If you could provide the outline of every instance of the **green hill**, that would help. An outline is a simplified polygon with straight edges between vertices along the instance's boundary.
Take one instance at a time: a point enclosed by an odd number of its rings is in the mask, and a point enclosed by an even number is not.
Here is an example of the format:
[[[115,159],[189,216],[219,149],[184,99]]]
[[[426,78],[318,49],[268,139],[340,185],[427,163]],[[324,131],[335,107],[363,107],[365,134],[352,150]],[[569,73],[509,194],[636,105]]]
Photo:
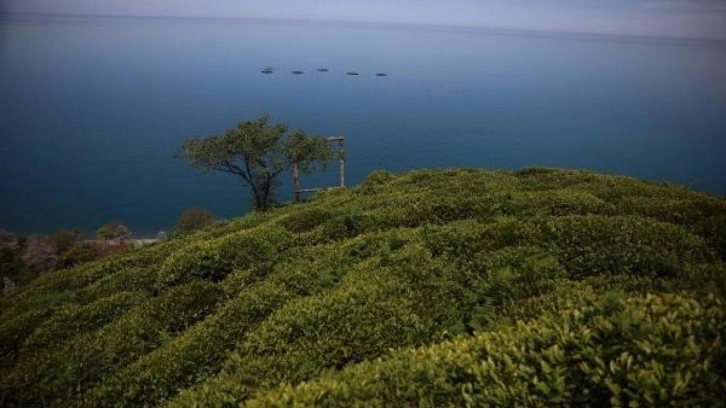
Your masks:
[[[578,171],[530,169],[514,172],[475,170],[411,171],[398,176],[376,171],[356,188],[323,192],[307,203],[282,207],[219,224],[192,235],[41,277],[8,298],[0,298],[0,405],[4,407],[219,406],[498,406],[718,406],[726,388],[726,308],[726,199],[682,188]]]

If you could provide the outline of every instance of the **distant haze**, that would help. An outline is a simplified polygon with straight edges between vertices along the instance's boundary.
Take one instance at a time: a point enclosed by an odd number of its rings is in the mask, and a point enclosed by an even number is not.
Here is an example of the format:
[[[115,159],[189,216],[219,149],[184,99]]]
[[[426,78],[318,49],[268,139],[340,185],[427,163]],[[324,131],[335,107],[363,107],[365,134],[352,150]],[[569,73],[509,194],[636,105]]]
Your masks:
[[[719,38],[726,39],[726,0],[435,0],[182,0],[4,0],[0,5],[0,11],[7,13],[36,13],[189,17],[259,18],[325,20],[369,22],[432,24],[554,31],[677,37]]]

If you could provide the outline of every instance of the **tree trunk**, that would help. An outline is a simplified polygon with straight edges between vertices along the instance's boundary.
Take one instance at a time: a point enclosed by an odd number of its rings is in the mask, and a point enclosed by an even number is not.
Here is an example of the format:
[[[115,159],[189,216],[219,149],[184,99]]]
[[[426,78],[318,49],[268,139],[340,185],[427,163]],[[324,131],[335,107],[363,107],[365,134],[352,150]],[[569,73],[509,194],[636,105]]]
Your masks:
[[[254,186],[252,186],[254,203],[253,204],[256,210],[261,211],[265,211],[269,209],[272,183],[272,178],[268,175],[257,178]]]

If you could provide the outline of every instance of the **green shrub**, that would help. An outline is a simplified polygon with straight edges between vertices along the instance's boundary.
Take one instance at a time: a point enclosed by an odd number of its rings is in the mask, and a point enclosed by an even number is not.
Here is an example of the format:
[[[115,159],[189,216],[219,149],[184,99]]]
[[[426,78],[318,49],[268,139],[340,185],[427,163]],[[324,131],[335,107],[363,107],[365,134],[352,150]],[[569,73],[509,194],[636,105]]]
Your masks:
[[[333,217],[333,213],[325,209],[313,208],[306,208],[292,213],[284,218],[281,222],[284,228],[292,232],[297,233],[306,232],[311,230],[326,222]]]
[[[24,314],[36,311],[46,311],[45,316],[49,316],[53,310],[69,302],[71,297],[71,292],[61,291],[60,292],[39,294],[35,296],[29,296],[22,301],[18,301],[17,297],[11,297],[10,306],[3,312],[1,321],[11,321]],[[38,324],[43,321],[40,320],[35,322]]]
[[[511,301],[504,302],[502,307],[497,310],[490,329],[495,329],[508,326],[518,321],[529,321],[547,314],[555,315],[568,308],[581,307],[591,303],[607,292],[612,296],[621,296],[644,295],[658,291],[662,293],[667,291],[651,278],[628,275],[600,275],[587,278],[581,281],[557,280],[549,285],[545,291],[531,297],[521,296]]]
[[[696,224],[705,218],[722,215],[726,210],[726,203],[714,197],[704,196],[694,196],[685,195],[681,197],[664,200],[663,197],[628,197],[621,200],[617,203],[617,208],[624,214],[632,214],[655,219],[661,221],[675,224],[688,225]]]
[[[374,226],[379,222],[366,214],[345,214],[336,216],[325,222],[320,229],[319,233],[321,237],[320,241],[323,242],[327,240],[339,240],[354,237],[363,233],[372,231]]]
[[[360,192],[365,193],[370,193],[374,192],[377,188],[388,183],[396,177],[390,172],[386,170],[377,170],[370,173],[366,178],[360,185],[359,188]]]
[[[720,297],[721,299],[726,300],[726,262],[716,262],[718,263],[695,264],[687,265],[685,269],[673,284],[676,289],[685,290],[704,296],[710,294],[714,294]]]
[[[554,175],[561,174],[562,170],[554,168],[538,167],[525,167],[525,168],[513,172],[514,175],[518,177],[536,177],[550,175]]]
[[[613,205],[587,192],[563,189],[561,190],[531,192],[527,191],[520,192],[514,191],[499,195],[489,210],[493,215],[505,215],[522,217],[543,216],[579,215],[594,214],[612,214],[615,210]]]
[[[58,261],[58,268],[68,268],[89,262],[99,260],[109,255],[108,246],[104,243],[89,241],[91,242],[79,242],[75,244],[67,251],[63,253]]]
[[[510,305],[551,292],[559,282],[567,277],[567,273],[556,257],[537,247],[510,247],[501,250],[480,254],[472,265],[472,270],[486,279],[480,283],[480,297],[477,301],[477,308],[485,307],[491,310],[498,311],[505,309]],[[481,329],[486,328],[485,322],[491,321],[491,317],[486,315],[473,318],[470,324],[474,329]]]
[[[143,253],[134,251],[109,257],[99,261],[85,263],[75,268],[57,271],[42,276],[32,282],[19,293],[17,294],[16,299],[21,303],[37,296],[67,291],[74,291],[89,285],[107,276],[128,268],[140,266],[144,266],[151,260]]]
[[[196,405],[221,405],[225,403],[239,403],[248,397],[252,387],[272,385],[284,379],[301,380],[317,375],[326,368],[342,367],[345,363],[360,361],[368,357],[380,355],[391,347],[395,347],[407,340],[413,344],[425,337],[426,329],[417,324],[418,318],[405,307],[404,300],[395,294],[396,288],[382,283],[359,286],[345,286],[339,290],[316,297],[290,302],[265,320],[259,328],[249,335],[230,358],[224,375],[207,383],[191,392],[183,393],[174,403],[185,406]],[[218,393],[218,400],[210,401],[208,392]]]
[[[180,390],[204,380],[220,371],[223,362],[239,338],[264,319],[292,295],[283,288],[271,282],[249,288],[220,308],[218,312],[157,349],[142,357],[106,379],[96,387],[83,396],[78,405],[90,407],[135,406],[153,405],[158,401],[172,397]]]
[[[72,296],[73,301],[80,304],[85,304],[93,302],[120,292],[145,292],[151,294],[154,290],[154,284],[156,280],[156,273],[149,268],[131,267],[104,277],[93,283],[74,292]]]
[[[540,231],[536,224],[510,217],[502,217],[486,224],[473,221],[466,221],[451,223],[442,227],[428,227],[423,230],[423,241],[435,256],[444,256],[462,262],[470,260],[480,252],[484,250],[495,250],[513,246],[526,246],[540,243],[542,240]]]
[[[722,260],[726,261],[726,215],[721,215],[705,218],[695,223],[694,230],[708,241],[716,252],[717,252]]]
[[[69,302],[80,299],[75,296],[77,292],[83,292],[86,288],[119,272],[136,267],[143,267],[155,261],[155,252],[139,252],[126,253],[95,262],[86,263],[72,269],[57,271],[44,275],[33,281],[13,296],[9,307],[3,310],[1,318],[7,320],[26,312],[36,309],[60,307]],[[115,292],[104,292],[97,297],[87,300],[92,301]],[[130,290],[134,291],[138,288],[129,288],[122,291]]]
[[[218,373],[237,341],[266,319],[276,310],[291,300],[304,296],[314,295],[334,286],[339,282],[345,272],[345,264],[351,261],[334,245],[306,249],[288,263],[277,265],[274,272],[265,280],[249,279],[248,271],[240,271],[240,276],[229,275],[222,284],[231,299],[218,309],[216,313],[158,349],[146,355],[100,384],[84,397],[83,404],[88,407],[105,406],[128,406],[151,405],[156,401],[172,397],[180,390],[198,383]]]
[[[116,317],[123,314],[146,299],[146,295],[139,292],[120,292],[84,306],[73,304],[65,305],[54,313],[51,318],[46,320],[36,328],[32,335],[27,338],[23,347],[31,352],[36,352],[40,349],[49,347],[62,342],[76,334],[96,329],[111,321]]]
[[[53,310],[46,308],[42,308],[29,311],[7,320],[3,320],[0,324],[0,367],[0,373],[13,364],[23,343],[27,337],[31,335],[35,328],[49,316],[50,316]]]
[[[362,262],[349,271],[341,286],[318,295],[289,302],[268,318],[237,347],[220,376],[181,394],[172,405],[183,406],[239,404],[249,397],[252,390],[275,385],[281,381],[300,381],[318,376],[321,372],[383,355],[391,348],[425,344],[466,332],[467,319],[478,305],[504,287],[510,287],[521,296],[538,290],[532,282],[540,277],[543,282],[561,275],[553,261],[538,257],[535,250],[527,251],[528,258],[524,254],[501,255],[502,263],[511,258],[523,259],[512,267],[514,278],[511,285],[495,284],[468,288],[473,282],[463,277],[457,281],[458,271],[445,261],[432,259],[424,248],[411,243],[381,252]]]
[[[561,189],[565,188],[586,191],[602,199],[609,201],[626,196],[641,195],[652,195],[654,191],[664,190],[653,184],[626,177],[616,177],[579,170],[570,170],[547,168],[529,168],[513,172],[513,175],[519,180],[518,189],[529,191],[541,191]]]
[[[255,228],[267,223],[271,223],[282,216],[279,212],[275,211],[260,212],[256,211],[251,211],[243,217],[235,219],[217,221],[211,226],[199,232],[195,232],[193,237],[188,237],[188,239],[201,240],[209,240],[240,232],[244,230]],[[184,243],[184,240],[175,240],[178,242]]]
[[[722,398],[725,374],[723,341],[726,330],[723,305],[706,298],[701,305],[693,299],[664,295],[627,299],[611,296],[546,315],[530,323],[520,323],[501,330],[434,346],[396,353],[384,361],[367,362],[307,383],[281,386],[276,390],[260,394],[246,404],[251,407],[306,406],[350,407],[355,406],[618,406],[711,406]]]
[[[556,248],[560,261],[568,271],[570,277],[575,279],[602,274],[627,274],[656,277],[674,277],[682,271],[684,263],[693,262],[706,262],[715,260],[714,254],[703,239],[687,232],[683,228],[638,217],[571,216],[542,221],[543,239]]]
[[[219,281],[231,271],[233,267],[232,259],[227,257],[223,254],[222,247],[217,242],[211,241],[201,241],[192,244],[169,256],[162,266],[157,274],[156,287],[161,289],[168,286],[196,279],[209,279],[215,281]]]
[[[202,318],[213,310],[220,292],[215,285],[204,282],[193,282],[168,291],[157,298],[150,299],[99,330],[79,334],[62,343],[53,349],[43,349],[36,352],[27,349],[27,357],[17,362],[13,370],[0,380],[0,391],[4,397],[4,405],[23,407],[60,403],[73,398],[116,370],[134,361]]]
[[[197,208],[187,208],[180,216],[175,227],[174,232],[184,234],[209,226],[214,223],[214,215],[208,210]]]
[[[157,276],[157,287],[162,288],[196,279],[206,279],[214,281],[219,281],[229,274],[234,268],[245,268],[253,265],[258,266],[263,263],[272,264],[280,252],[285,251],[291,243],[292,237],[290,233],[280,228],[269,227],[247,230],[210,241],[196,242],[170,255],[161,267]]]
[[[724,356],[722,301],[726,296],[723,235],[724,199],[671,186],[585,172],[552,169],[509,172],[466,169],[373,174],[361,188],[322,191],[308,201],[213,224],[204,230],[41,277],[0,300],[0,406],[232,406],[267,402],[309,405],[578,406],[627,405],[636,398],[639,405],[718,405],[716,389],[723,388]],[[633,357],[627,373],[622,370],[624,352]]]
[[[22,258],[24,247],[20,247],[15,245],[11,246],[4,246],[0,240],[0,296],[5,294],[3,278],[10,279],[16,286],[23,286],[38,277],[38,272],[34,270],[28,265],[25,264]],[[0,235],[4,232],[0,230]]]

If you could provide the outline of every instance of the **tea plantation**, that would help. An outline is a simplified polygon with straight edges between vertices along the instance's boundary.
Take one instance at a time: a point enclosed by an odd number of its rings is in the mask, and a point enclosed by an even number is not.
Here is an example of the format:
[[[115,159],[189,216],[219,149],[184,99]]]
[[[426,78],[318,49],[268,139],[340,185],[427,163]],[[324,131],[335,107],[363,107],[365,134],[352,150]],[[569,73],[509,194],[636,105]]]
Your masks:
[[[290,205],[216,224],[197,233],[41,277],[10,297],[0,298],[0,407],[180,407],[377,406],[381,407],[508,406],[726,406],[726,199],[682,188],[587,172],[536,168],[513,172],[478,170],[424,170],[395,175],[379,170],[354,189],[322,192],[305,204]]]

